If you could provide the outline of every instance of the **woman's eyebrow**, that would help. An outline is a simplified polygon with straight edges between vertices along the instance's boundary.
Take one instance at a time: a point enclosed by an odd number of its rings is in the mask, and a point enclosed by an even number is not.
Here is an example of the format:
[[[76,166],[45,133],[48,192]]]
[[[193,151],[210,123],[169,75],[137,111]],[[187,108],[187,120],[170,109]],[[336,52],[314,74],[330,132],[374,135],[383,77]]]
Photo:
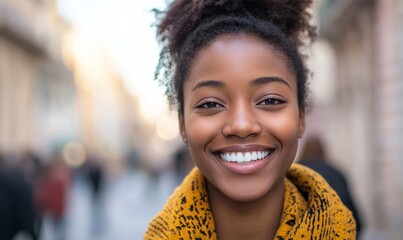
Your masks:
[[[201,81],[196,84],[192,89],[192,91],[196,91],[194,90],[204,87],[208,87],[221,88],[225,86],[226,85],[222,82],[217,80],[204,80],[206,81]]]
[[[280,77],[274,76],[271,76],[267,77],[260,77],[256,79],[255,79],[249,84],[257,86],[262,85],[269,83],[275,82],[284,84],[285,85],[289,88],[291,89],[290,85],[287,81]]]

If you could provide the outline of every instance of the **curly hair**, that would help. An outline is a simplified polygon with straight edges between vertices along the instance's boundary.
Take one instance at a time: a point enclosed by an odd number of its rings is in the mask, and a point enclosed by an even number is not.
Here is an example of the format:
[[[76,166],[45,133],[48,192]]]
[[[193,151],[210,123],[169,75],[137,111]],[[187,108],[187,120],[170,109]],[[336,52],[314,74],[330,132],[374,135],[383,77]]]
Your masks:
[[[154,77],[165,87],[170,107],[175,108],[183,114],[183,86],[197,53],[220,36],[225,34],[234,35],[246,34],[256,36],[264,40],[280,53],[297,78],[298,102],[300,108],[305,108],[308,104],[308,89],[307,76],[309,72],[304,63],[304,57],[301,51],[305,44],[305,39],[313,40],[316,36],[315,27],[310,24],[311,15],[308,10],[313,0],[176,0],[169,6],[167,11],[156,11],[157,17],[161,17],[157,25],[157,38],[162,47],[159,60]]]

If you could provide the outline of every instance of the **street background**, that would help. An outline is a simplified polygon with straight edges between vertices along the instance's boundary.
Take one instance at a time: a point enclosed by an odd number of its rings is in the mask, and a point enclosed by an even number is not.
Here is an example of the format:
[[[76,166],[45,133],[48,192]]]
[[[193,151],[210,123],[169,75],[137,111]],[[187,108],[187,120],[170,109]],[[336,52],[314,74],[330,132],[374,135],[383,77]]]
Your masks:
[[[4,212],[18,211],[16,206],[32,203],[29,209],[18,214],[42,223],[33,230],[24,225],[26,232],[20,232],[14,240],[30,239],[29,232],[38,231],[42,240],[73,239],[141,239],[149,221],[163,206],[170,194],[192,166],[179,136],[176,113],[168,110],[163,91],[153,79],[159,51],[155,36],[153,8],[162,9],[171,1],[158,0],[142,1],[120,0],[0,0],[0,180],[20,187],[12,208],[0,208],[0,229],[11,223]],[[318,136],[324,141],[330,162],[345,175],[362,222],[361,239],[401,239],[403,227],[403,142],[403,0],[317,0],[312,11],[319,35],[312,47],[305,50],[310,57],[308,64],[312,72],[311,83],[315,106],[307,117],[307,131],[301,143],[309,136]],[[0,202],[8,196],[0,185]],[[37,211],[43,213],[39,219],[34,216]]]

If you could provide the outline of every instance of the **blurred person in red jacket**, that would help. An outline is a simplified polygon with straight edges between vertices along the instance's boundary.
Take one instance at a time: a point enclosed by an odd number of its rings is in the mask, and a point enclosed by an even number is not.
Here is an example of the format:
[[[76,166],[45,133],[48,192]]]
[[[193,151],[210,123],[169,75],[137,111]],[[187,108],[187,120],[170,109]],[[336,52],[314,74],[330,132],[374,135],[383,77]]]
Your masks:
[[[59,240],[65,239],[65,231],[64,220],[67,201],[66,203],[70,180],[70,172],[68,168],[65,164],[61,155],[58,153],[53,156],[49,165],[44,167],[41,174],[40,174],[36,183],[35,194],[37,206],[40,213],[44,219],[49,219],[52,225],[54,231],[55,239]]]

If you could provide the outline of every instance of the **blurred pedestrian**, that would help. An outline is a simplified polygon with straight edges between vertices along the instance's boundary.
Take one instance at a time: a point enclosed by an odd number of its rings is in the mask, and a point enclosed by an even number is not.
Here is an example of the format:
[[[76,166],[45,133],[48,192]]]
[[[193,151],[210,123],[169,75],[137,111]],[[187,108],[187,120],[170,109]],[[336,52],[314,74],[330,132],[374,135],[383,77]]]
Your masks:
[[[97,234],[101,234],[104,229],[103,200],[104,185],[105,181],[104,170],[100,159],[94,155],[90,155],[87,159],[85,167],[86,178],[87,180],[91,195],[91,203],[92,219],[91,223],[92,223],[91,229],[93,233]]]
[[[134,170],[138,170],[143,167],[143,163],[142,162],[140,153],[138,149],[134,147],[132,147],[128,152],[126,155],[126,159],[127,165],[128,167]]]
[[[24,234],[32,239],[37,239],[37,232],[35,226],[36,216],[32,191],[32,185],[29,184],[24,177],[23,171],[19,168],[15,166],[6,166],[3,164],[0,168],[0,240],[10,240],[19,234]],[[0,161],[6,162],[6,158],[0,152]]]
[[[99,198],[102,193],[104,180],[104,174],[103,169],[100,162],[97,158],[93,157],[91,157],[85,162],[87,163],[86,167],[87,173],[87,178],[91,191],[92,199],[95,203]]]
[[[301,151],[299,163],[300,163],[314,170],[323,176],[329,184],[337,193],[344,204],[351,210],[356,221],[357,229],[357,239],[361,228],[361,220],[357,209],[349,190],[348,182],[342,172],[339,170],[328,161],[328,157],[326,154],[326,150],[322,140],[318,136],[312,135],[306,139]]]
[[[33,185],[35,183],[42,166],[42,160],[38,155],[38,154],[34,152],[31,148],[27,148],[22,151],[21,156],[20,164],[25,177],[28,182]]]
[[[67,204],[68,194],[70,183],[70,172],[63,159],[60,153],[57,153],[53,155],[49,164],[43,168],[41,173],[37,180],[35,190],[36,202],[39,210],[43,217],[43,222],[49,221],[51,224],[55,238],[55,240],[61,240],[65,239],[65,213]]]

